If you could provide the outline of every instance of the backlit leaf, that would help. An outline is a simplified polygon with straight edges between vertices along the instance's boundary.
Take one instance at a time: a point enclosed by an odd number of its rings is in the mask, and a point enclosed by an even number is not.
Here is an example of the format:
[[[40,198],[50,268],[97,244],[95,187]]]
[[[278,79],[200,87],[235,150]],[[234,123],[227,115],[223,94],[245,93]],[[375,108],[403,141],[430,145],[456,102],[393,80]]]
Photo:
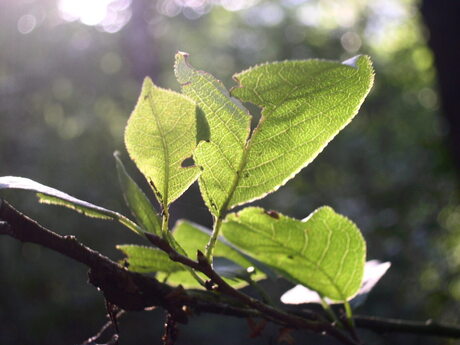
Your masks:
[[[208,122],[210,134],[209,141],[200,143],[194,154],[195,162],[204,169],[199,179],[201,192],[208,207],[214,215],[221,216],[227,209],[262,197],[283,185],[316,157],[333,137],[354,117],[373,83],[373,70],[369,57],[358,56],[343,63],[318,60],[290,61],[271,63],[253,67],[234,76],[240,85],[232,90],[232,95],[246,102],[251,102],[262,107],[262,116],[256,129],[250,135],[250,116],[240,102],[232,97],[221,83],[209,74],[195,69],[187,62],[187,53],[177,53],[175,71],[183,92],[194,100],[203,111]]]
[[[349,219],[336,213],[329,207],[322,207],[315,211],[306,219],[302,221],[290,218],[281,214],[265,211],[261,208],[249,207],[235,214],[228,215],[222,226],[223,235],[226,239],[249,255],[275,269],[292,282],[304,285],[333,300],[340,301],[346,301],[353,297],[358,291],[361,285],[366,254],[365,243],[359,230]]]
[[[194,153],[195,162],[204,169],[199,179],[200,188],[206,204],[212,213],[220,216],[228,206],[229,198],[233,193],[235,187],[238,182],[237,172],[241,169],[246,142],[250,133],[250,124],[251,118],[248,112],[239,101],[232,99],[224,85],[210,74],[202,71],[195,70],[187,61],[188,55],[184,53],[177,53],[176,58],[175,71],[177,79],[182,88],[182,92],[194,100],[203,112],[210,129],[210,135],[209,140],[201,142],[197,147]]]
[[[199,168],[195,166],[183,166],[185,160],[191,156],[198,140],[197,123],[197,108],[193,101],[186,97],[175,92],[156,87],[150,79],[146,78],[143,84],[142,91],[135,108],[129,119],[125,132],[125,143],[130,156],[150,183],[159,201],[164,208],[179,197],[197,178],[200,172]]]

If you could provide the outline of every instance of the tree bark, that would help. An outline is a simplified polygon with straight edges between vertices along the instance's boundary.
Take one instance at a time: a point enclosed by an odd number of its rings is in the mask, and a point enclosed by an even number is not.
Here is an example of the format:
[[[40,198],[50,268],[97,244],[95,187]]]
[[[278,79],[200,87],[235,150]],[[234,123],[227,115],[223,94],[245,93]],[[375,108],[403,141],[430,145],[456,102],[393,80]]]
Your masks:
[[[459,95],[460,81],[460,1],[456,0],[423,0],[421,6],[421,12],[425,23],[429,32],[429,38],[428,43],[433,52],[435,59],[435,64],[437,71],[442,107],[442,111],[448,125],[449,133],[449,142],[455,163],[460,175],[460,99]]]

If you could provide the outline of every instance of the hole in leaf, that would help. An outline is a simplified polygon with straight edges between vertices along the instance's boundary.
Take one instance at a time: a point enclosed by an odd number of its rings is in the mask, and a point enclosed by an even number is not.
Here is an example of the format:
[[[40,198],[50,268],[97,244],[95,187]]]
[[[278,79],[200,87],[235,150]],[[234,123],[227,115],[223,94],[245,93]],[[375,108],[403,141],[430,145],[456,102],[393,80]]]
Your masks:
[[[243,104],[246,109],[248,110],[250,115],[251,115],[250,130],[250,135],[251,137],[255,128],[256,128],[260,121],[261,117],[261,108],[258,106],[252,103],[248,102],[244,102]]]
[[[182,161],[181,166],[182,167],[184,168],[194,166],[194,161],[192,157],[190,157],[186,158],[186,159]]]

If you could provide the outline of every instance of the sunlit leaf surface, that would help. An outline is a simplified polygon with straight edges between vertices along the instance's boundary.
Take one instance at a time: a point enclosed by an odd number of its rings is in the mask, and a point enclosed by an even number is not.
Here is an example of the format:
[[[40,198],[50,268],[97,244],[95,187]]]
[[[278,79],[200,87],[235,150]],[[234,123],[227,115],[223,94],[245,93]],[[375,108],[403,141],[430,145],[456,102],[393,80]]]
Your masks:
[[[289,61],[263,64],[234,75],[240,86],[232,90],[232,95],[246,102],[251,102],[263,108],[261,121],[250,136],[250,116],[240,102],[232,97],[221,83],[208,73],[196,70],[189,64],[185,53],[177,53],[175,71],[184,93],[196,101],[208,121],[210,134],[209,140],[201,143],[194,153],[195,160],[204,170],[199,180],[204,199],[213,214],[220,216],[228,209],[261,197],[283,185],[318,155],[332,138],[354,117],[373,83],[373,71],[370,59],[365,56],[358,56],[343,63],[319,60]]]
[[[278,213],[266,211],[260,208],[250,207],[235,214],[228,215],[222,226],[222,231],[226,239],[249,255],[275,269],[292,282],[304,285],[333,300],[340,301],[346,301],[357,293],[361,285],[363,274],[366,252],[365,243],[359,230],[349,219],[336,213],[329,207],[319,208],[303,221],[293,219]]]
[[[183,166],[185,160],[191,156],[198,140],[197,127],[197,109],[193,101],[186,97],[175,92],[156,87],[147,77],[144,81],[140,97],[127,125],[125,133],[125,143],[130,156],[144,175],[149,181],[160,203],[165,207],[178,198],[198,177],[200,170],[195,166]]]

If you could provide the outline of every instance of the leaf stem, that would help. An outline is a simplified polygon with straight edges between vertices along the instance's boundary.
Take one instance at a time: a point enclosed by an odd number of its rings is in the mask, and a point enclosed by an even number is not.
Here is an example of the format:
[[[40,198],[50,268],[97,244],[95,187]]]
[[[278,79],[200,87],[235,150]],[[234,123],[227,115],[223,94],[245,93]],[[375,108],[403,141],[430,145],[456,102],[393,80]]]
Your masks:
[[[345,301],[344,305],[346,316],[352,327],[356,326],[354,325],[353,314],[352,309],[348,301]]]
[[[331,321],[335,322],[338,324],[341,322],[333,310],[330,306],[326,301],[322,295],[318,293],[321,303],[322,306],[328,316],[330,317]]]
[[[163,205],[162,216],[162,234],[163,238],[167,240],[168,239],[169,227],[169,209],[167,205]]]
[[[219,217],[216,217],[213,225],[213,229],[212,234],[208,243],[206,246],[206,251],[205,256],[208,261],[212,266],[213,253],[214,249],[220,230],[220,228],[222,224],[222,219],[219,215]]]

